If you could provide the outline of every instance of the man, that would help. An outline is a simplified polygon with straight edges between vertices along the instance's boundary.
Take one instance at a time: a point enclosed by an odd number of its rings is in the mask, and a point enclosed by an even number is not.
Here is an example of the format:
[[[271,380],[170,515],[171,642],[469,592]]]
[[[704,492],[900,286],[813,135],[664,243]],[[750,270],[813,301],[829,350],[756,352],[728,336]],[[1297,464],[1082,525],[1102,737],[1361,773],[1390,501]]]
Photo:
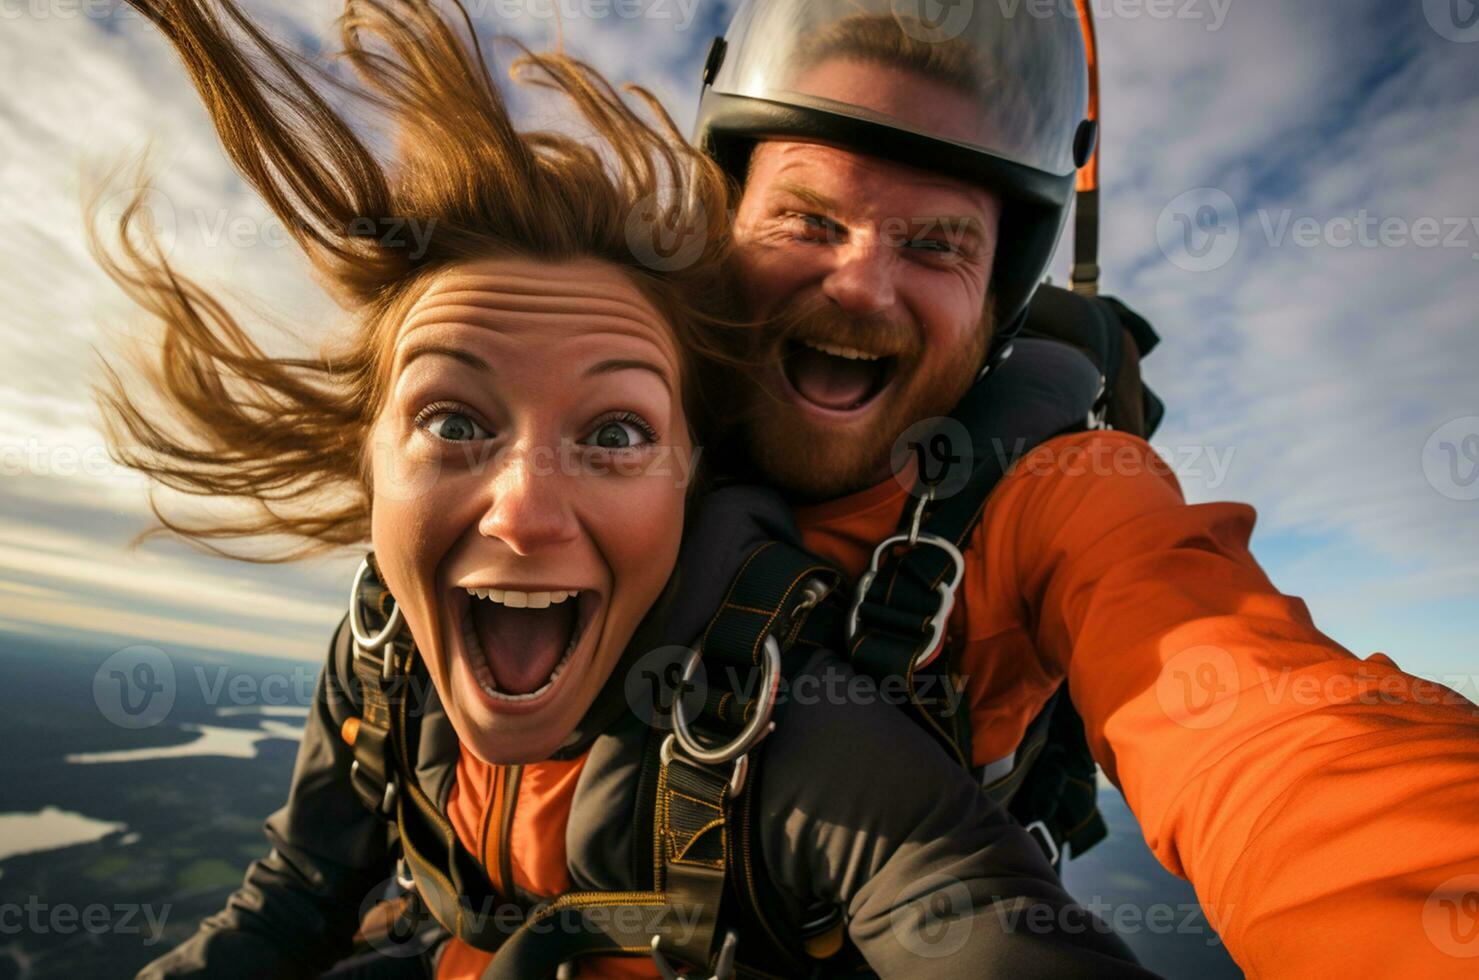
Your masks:
[[[1146,443],[1126,434],[1093,430],[1046,441],[999,483],[967,538],[944,650],[969,704],[968,761],[990,783],[1013,769],[1024,732],[1066,679],[1098,764],[1124,793],[1158,859],[1191,882],[1234,957],[1251,976],[1303,976],[1315,971],[1433,977],[1472,971],[1479,940],[1454,919],[1479,900],[1479,848],[1471,832],[1479,807],[1479,717],[1462,697],[1402,673],[1383,655],[1360,660],[1317,631],[1302,601],[1278,593],[1247,550],[1255,513],[1244,505],[1189,506]],[[743,7],[708,63],[697,137],[745,184],[734,231],[744,294],[752,314],[775,323],[749,397],[743,436],[759,478],[789,493],[808,546],[857,577],[869,569],[874,548],[907,522],[913,471],[895,474],[890,455],[901,435],[989,384],[1058,241],[1075,175],[1092,148],[1080,23],[1057,5],[953,4],[934,20],[904,15],[900,0],[754,0]]]

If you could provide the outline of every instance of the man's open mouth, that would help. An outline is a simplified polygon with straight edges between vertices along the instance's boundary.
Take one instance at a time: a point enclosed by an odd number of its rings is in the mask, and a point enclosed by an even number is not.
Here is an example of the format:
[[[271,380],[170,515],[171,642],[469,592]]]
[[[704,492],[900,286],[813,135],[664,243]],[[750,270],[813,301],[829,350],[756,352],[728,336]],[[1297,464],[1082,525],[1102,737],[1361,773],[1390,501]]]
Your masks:
[[[816,341],[789,340],[783,348],[781,369],[786,381],[796,394],[815,407],[831,412],[853,412],[865,407],[876,399],[887,387],[896,373],[897,358],[846,346]]]
[[[514,704],[537,701],[552,690],[572,662],[601,599],[593,589],[569,589],[533,591],[487,587],[460,590],[467,599],[460,618],[461,636],[471,672],[480,689],[492,700]]]

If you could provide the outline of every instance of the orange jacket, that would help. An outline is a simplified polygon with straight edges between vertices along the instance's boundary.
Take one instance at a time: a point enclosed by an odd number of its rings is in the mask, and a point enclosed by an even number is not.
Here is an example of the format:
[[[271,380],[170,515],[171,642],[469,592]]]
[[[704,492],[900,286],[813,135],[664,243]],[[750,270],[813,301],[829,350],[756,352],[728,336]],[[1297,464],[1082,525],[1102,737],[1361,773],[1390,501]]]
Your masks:
[[[461,842],[482,863],[498,893],[509,893],[510,885],[546,899],[570,890],[565,835],[577,782],[588,754],[566,761],[550,761],[522,766],[516,785],[510,786],[511,767],[490,766],[460,747],[454,786],[448,800],[448,814]],[[493,954],[479,950],[453,937],[446,944],[437,965],[437,980],[477,980],[492,961]],[[590,957],[581,962],[581,976],[611,980],[642,980],[660,977],[651,958],[615,957]],[[499,822],[505,796],[512,789],[516,799],[506,840]],[[505,865],[511,869],[513,883],[502,881]]]
[[[1052,440],[1024,459],[995,491],[966,554],[967,568],[951,624],[951,649],[971,706],[974,764],[985,765],[1009,754],[1049,695],[1067,678],[1097,762],[1125,795],[1154,853],[1169,870],[1189,879],[1233,956],[1250,977],[1360,976],[1415,977],[1479,976],[1479,709],[1445,687],[1404,674],[1384,655],[1361,661],[1316,629],[1302,600],[1279,594],[1248,551],[1255,511],[1239,504],[1186,505],[1176,481],[1143,440],[1119,433],[1088,433]],[[856,575],[899,520],[907,495],[894,481],[866,492],[797,512],[807,547]]]

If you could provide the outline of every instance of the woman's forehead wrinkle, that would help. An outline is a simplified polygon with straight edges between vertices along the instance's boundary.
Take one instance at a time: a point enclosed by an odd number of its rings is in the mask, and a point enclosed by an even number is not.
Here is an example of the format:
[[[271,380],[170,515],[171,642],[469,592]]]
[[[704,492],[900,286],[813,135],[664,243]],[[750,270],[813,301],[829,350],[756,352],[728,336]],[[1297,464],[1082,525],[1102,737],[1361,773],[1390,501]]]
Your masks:
[[[550,275],[533,284],[525,275],[476,272],[449,274],[431,287],[412,308],[396,345],[403,350],[412,336],[434,327],[468,327],[513,336],[532,331],[548,331],[571,341],[609,336],[641,341],[656,349],[675,372],[680,360],[671,330],[634,287],[621,282],[591,283]]]

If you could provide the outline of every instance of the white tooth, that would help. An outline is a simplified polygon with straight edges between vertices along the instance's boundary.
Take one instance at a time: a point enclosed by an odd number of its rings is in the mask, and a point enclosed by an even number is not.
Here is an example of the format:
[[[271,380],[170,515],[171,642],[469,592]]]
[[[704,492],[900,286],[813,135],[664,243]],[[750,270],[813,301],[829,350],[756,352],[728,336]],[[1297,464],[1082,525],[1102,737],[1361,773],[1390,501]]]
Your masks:
[[[494,601],[500,601],[505,605],[511,608],[526,608],[529,604],[529,594],[513,590],[506,590],[499,599]]]
[[[531,609],[541,609],[548,608],[551,603],[551,596],[549,592],[535,592],[527,594],[527,607]]]
[[[829,355],[850,360],[876,361],[882,359],[877,355],[873,355],[858,349],[836,345],[821,343],[807,343],[811,347]]]
[[[500,589],[493,588],[486,590],[484,597],[496,603],[504,603],[505,599],[505,591]]]

